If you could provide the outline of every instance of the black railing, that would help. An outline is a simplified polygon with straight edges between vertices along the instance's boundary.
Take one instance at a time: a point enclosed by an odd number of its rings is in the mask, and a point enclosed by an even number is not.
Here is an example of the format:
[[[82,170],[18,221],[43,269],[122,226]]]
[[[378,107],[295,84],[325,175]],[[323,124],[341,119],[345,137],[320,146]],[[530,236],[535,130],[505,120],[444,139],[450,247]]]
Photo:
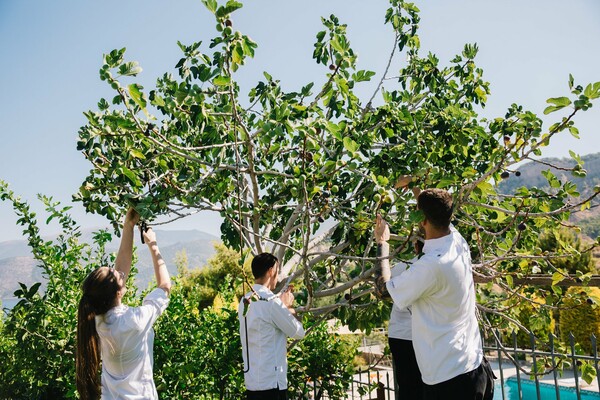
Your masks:
[[[600,375],[597,340],[593,334],[590,338],[591,348],[591,355],[577,354],[574,335],[569,334],[566,348],[567,352],[557,352],[555,335],[550,335],[548,343],[543,343],[543,350],[538,349],[539,342],[533,334],[529,335],[531,349],[521,349],[517,344],[517,335],[513,333],[510,339],[511,345],[507,346],[496,330],[494,339],[491,345],[484,346],[484,349],[490,358],[497,362],[497,370],[499,374],[496,387],[501,391],[503,400],[527,400],[533,398],[540,400],[546,400],[550,398],[560,400],[562,391],[567,390],[575,393],[577,399],[581,400],[583,395],[590,396],[597,394],[600,386]],[[595,370],[595,388],[591,390],[582,390],[582,372],[591,369]],[[524,385],[531,385],[533,383],[536,397],[524,396]],[[570,384],[566,386],[560,384],[559,379],[561,373],[565,376],[572,376]],[[505,367],[515,368],[515,375],[506,379],[505,374]],[[511,386],[515,386],[517,390],[511,391],[509,398],[506,388]],[[542,393],[542,388],[554,394],[553,398]],[[541,383],[541,378],[549,382]]]
[[[495,398],[506,400],[555,400],[566,400],[565,390],[569,392],[568,398],[600,398],[600,359],[598,355],[597,339],[593,334],[590,338],[592,352],[588,354],[579,354],[572,334],[569,335],[569,343],[561,346],[556,337],[551,336],[547,343],[538,340],[533,334],[529,334],[530,348],[519,348],[517,341],[517,335],[513,334],[506,340],[496,331],[484,345],[485,354],[494,367],[497,377]],[[362,399],[395,400],[393,373],[390,368],[361,371],[355,374],[347,393],[347,399]],[[595,370],[595,377],[590,387],[584,390],[582,372],[592,377]],[[330,398],[325,394],[319,393],[316,386],[312,398],[325,400]],[[569,379],[568,387],[558,380],[562,375],[563,379]]]

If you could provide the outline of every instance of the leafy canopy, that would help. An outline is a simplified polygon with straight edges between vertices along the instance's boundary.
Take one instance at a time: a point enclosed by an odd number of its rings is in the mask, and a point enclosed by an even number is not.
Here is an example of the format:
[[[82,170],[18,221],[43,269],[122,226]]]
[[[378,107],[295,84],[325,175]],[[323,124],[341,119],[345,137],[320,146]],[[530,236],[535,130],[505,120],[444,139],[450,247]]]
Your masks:
[[[519,162],[535,159],[554,136],[567,132],[579,137],[573,118],[600,96],[600,82],[583,86],[568,78],[569,95],[549,99],[545,114],[561,115],[547,128],[539,117],[515,103],[501,116],[487,120],[477,116],[491,93],[481,68],[476,65],[477,44],[466,44],[462,52],[446,62],[420,51],[419,10],[414,4],[399,0],[392,0],[383,20],[396,40],[389,56],[406,60],[399,71],[378,73],[357,68],[357,56],[346,34],[350,28],[333,15],[322,18],[323,30],[316,33],[313,60],[323,68],[323,83],[308,82],[292,91],[285,91],[279,81],[268,73],[247,93],[241,93],[235,73],[253,57],[257,44],[233,26],[232,17],[243,5],[237,2],[202,1],[217,23],[216,35],[205,43],[179,44],[183,55],[176,65],[177,74],[164,73],[149,91],[133,80],[142,71],[137,62],[126,61],[124,48],[105,55],[99,76],[116,90],[113,100],[100,99],[98,109],[86,112],[87,124],[80,128],[78,146],[93,166],[76,196],[89,212],[98,213],[116,222],[130,204],[149,222],[164,214],[176,219],[197,212],[218,212],[224,220],[221,229],[224,244],[253,253],[272,251],[283,261],[282,276],[302,283],[301,300],[306,311],[327,312],[344,307],[338,314],[355,327],[371,327],[388,312],[374,299],[371,278],[375,270],[372,228],[377,211],[385,215],[397,236],[395,257],[411,257],[410,239],[421,216],[414,208],[410,193],[394,187],[399,177],[408,173],[414,177],[413,185],[444,188],[454,193],[456,225],[471,244],[477,277],[498,284],[508,297],[513,288],[513,278],[535,273],[558,274],[556,282],[567,278],[567,271],[558,270],[536,244],[539,234],[564,223],[572,210],[589,206],[589,198],[580,198],[575,184],[559,181],[551,171],[543,171],[549,190],[520,188],[512,196],[498,193],[497,182],[510,177]],[[371,98],[360,98],[355,91],[361,84],[377,77],[379,83]],[[575,166],[567,169],[576,177],[585,174],[582,160],[574,153]]]

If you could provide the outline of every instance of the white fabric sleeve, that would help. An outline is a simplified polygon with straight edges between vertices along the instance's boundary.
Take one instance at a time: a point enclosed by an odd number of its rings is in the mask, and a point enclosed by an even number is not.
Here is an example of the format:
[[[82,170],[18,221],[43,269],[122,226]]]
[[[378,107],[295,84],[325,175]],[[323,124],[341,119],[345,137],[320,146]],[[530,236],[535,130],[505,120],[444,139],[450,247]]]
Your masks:
[[[411,264],[407,264],[406,262],[400,262],[391,267],[391,277],[393,278],[397,276],[398,276],[407,270],[414,261],[416,261],[416,258],[408,262]]]
[[[271,301],[271,314],[272,322],[283,332],[290,338],[299,339],[303,338],[306,334],[302,325],[282,302],[279,298],[276,298]]]
[[[407,270],[389,280],[386,284],[387,289],[395,305],[401,309],[408,307],[421,297],[434,291],[437,286],[437,278],[435,272],[435,268],[430,265],[426,265],[425,261],[426,256],[417,261]]]
[[[152,326],[156,320],[166,309],[169,303],[169,298],[167,295],[166,291],[160,288],[156,288],[143,298],[142,306],[135,308],[133,313],[134,317],[134,323],[139,329],[143,329],[148,326]]]

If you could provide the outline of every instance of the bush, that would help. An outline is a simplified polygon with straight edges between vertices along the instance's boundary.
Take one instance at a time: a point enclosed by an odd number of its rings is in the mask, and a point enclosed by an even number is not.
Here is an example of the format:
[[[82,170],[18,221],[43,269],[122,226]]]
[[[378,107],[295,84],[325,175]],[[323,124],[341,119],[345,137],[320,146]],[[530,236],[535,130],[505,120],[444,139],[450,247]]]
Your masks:
[[[105,255],[105,244],[111,240],[111,235],[103,231],[94,234],[94,245],[79,242],[79,228],[66,212],[68,208],[59,209],[49,198],[42,198],[50,215],[47,222],[58,219],[63,231],[54,241],[43,241],[39,235],[38,223],[28,205],[20,201],[0,180],[0,200],[8,200],[12,202],[29,241],[29,245],[47,280],[46,293],[39,292],[39,282],[27,288],[24,284],[15,294],[21,300],[0,323],[0,399],[68,399],[77,397],[75,386],[75,351],[77,310],[81,283],[88,273],[99,266],[112,264],[114,257]],[[161,399],[242,399],[244,391],[241,350],[235,296],[241,281],[224,278],[214,306],[200,310],[200,299],[204,294],[183,278],[175,278],[169,308],[156,324],[154,377]],[[290,351],[289,379],[292,390],[305,393],[307,382],[317,380],[323,392],[333,399],[345,398],[344,388],[348,386],[354,349],[344,344],[338,336],[327,333],[327,324],[323,322],[314,326],[310,334]],[[137,292],[129,290],[123,303],[134,305],[139,304],[142,298]]]
[[[104,231],[94,235],[94,246],[79,242],[80,235],[78,226],[66,213],[67,207],[61,209],[49,198],[39,196],[50,216],[45,223],[57,219],[63,231],[54,241],[43,241],[40,236],[37,221],[28,204],[22,201],[0,180],[0,199],[10,201],[19,217],[18,223],[23,227],[33,254],[47,281],[46,293],[39,292],[40,282],[28,287],[22,284],[15,294],[20,300],[8,314],[0,326],[0,399],[44,399],[75,398],[75,348],[77,308],[80,294],[80,284],[90,271],[111,261],[104,254],[104,246],[112,237]]]
[[[347,392],[350,386],[354,370],[353,365],[353,359],[356,354],[357,346],[349,343],[338,334],[329,332],[328,324],[324,321],[316,324],[305,317],[304,322],[305,329],[309,332],[306,337],[290,350],[288,356],[289,366],[288,370],[289,388],[292,398],[304,398],[310,393],[315,394],[315,399],[319,399],[326,395],[326,398],[334,400],[347,398]]]
[[[523,300],[515,311],[515,316],[521,324],[531,331],[535,338],[535,344],[538,349],[547,349],[550,335],[555,333],[555,328],[556,324],[550,308],[545,307],[546,303],[544,299],[534,295],[527,300]],[[530,333],[518,328],[515,332],[517,336],[517,347],[528,349],[532,347],[531,338]],[[511,331],[509,334],[504,343],[512,347],[514,344]]]
[[[221,290],[221,296],[226,299],[225,306],[218,309],[209,307],[199,310],[199,298],[203,294],[192,291],[180,280],[176,279],[168,309],[156,324],[155,359],[155,380],[161,399],[241,399],[244,392],[242,368],[241,346],[238,328],[237,311],[230,306],[235,295],[231,289]],[[224,287],[228,287],[231,280],[227,280]]]
[[[198,303],[200,309],[211,306],[219,292],[220,288],[228,275],[242,276],[251,277],[252,275],[249,263],[245,263],[242,270],[240,266],[240,253],[220,243],[213,245],[216,252],[202,269],[188,270],[187,265],[177,265],[181,275],[186,278],[180,281],[184,291],[189,293],[194,292],[193,297]],[[243,286],[240,281],[230,281],[230,283],[235,290],[238,297],[243,295]],[[181,261],[182,264],[186,264],[186,261]]]
[[[552,259],[552,264],[556,269],[566,271],[570,274],[575,274],[579,271],[585,274],[594,271],[594,262],[590,251],[582,251],[584,247],[579,236],[574,233],[572,229],[562,228],[561,229],[549,230],[543,232],[539,239],[539,245],[542,251],[558,254],[564,254],[569,255]]]
[[[559,313],[560,317],[559,322],[561,340],[567,345],[569,342],[569,333],[573,334],[576,341],[586,353],[592,354],[592,347],[590,337],[593,333],[598,338],[600,338],[600,288],[594,287],[572,287],[567,290],[567,294],[572,295],[565,298],[563,307]]]

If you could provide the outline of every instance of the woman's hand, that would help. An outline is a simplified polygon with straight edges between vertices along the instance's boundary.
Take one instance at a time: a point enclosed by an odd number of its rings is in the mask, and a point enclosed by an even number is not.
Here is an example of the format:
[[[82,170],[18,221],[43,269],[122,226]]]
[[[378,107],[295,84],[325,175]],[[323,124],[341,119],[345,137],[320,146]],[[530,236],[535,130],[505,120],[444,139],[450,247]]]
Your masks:
[[[144,243],[145,243],[149,246],[157,244],[156,241],[156,235],[152,228],[148,227],[145,231],[143,230],[142,229],[142,234],[144,238]]]
[[[140,217],[137,211],[133,208],[129,208],[129,209],[126,214],[125,219],[125,226],[132,227],[134,227],[139,221]]]
[[[388,223],[382,218],[380,214],[377,214],[375,228],[375,232],[374,232],[376,243],[388,242],[390,238],[390,231]]]

